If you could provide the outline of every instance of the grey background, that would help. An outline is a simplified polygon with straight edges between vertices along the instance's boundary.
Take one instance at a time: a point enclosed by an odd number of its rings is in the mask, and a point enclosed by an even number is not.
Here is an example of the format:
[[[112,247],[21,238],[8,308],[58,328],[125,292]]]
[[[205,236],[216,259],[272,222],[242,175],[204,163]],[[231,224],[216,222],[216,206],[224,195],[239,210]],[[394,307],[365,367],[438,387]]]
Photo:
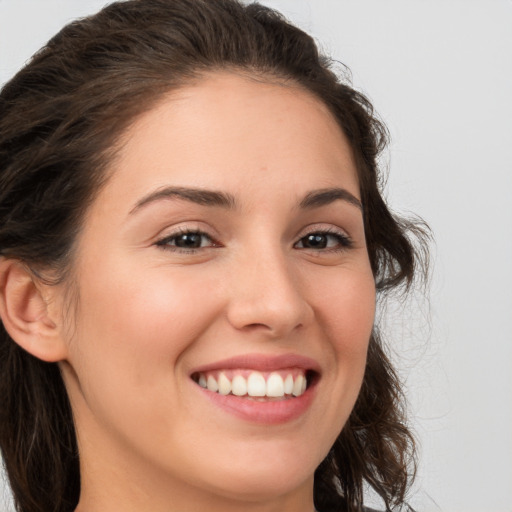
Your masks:
[[[263,3],[276,7],[320,40],[322,49],[352,68],[354,85],[368,95],[390,128],[393,141],[384,162],[391,170],[386,193],[396,212],[416,212],[427,220],[435,233],[434,264],[430,304],[418,292],[405,310],[396,304],[389,307],[386,325],[393,334],[390,342],[407,387],[413,426],[420,441],[421,464],[410,502],[420,511],[473,512],[512,512],[512,320],[512,2],[508,0],[268,0]],[[0,0],[0,84],[6,81],[49,37],[74,17],[93,13],[107,2],[103,0]],[[8,493],[5,488],[0,510],[10,511]]]

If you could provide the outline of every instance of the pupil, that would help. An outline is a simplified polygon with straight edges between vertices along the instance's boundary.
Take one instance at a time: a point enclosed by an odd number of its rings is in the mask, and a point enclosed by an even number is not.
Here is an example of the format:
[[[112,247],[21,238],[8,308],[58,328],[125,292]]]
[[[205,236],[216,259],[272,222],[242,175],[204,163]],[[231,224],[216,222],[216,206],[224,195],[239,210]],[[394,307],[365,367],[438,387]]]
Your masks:
[[[325,235],[319,234],[311,234],[306,237],[306,245],[311,248],[325,248],[327,245],[327,239]]]
[[[187,233],[179,236],[176,240],[176,246],[184,248],[199,248],[201,245],[201,235],[194,233]]]

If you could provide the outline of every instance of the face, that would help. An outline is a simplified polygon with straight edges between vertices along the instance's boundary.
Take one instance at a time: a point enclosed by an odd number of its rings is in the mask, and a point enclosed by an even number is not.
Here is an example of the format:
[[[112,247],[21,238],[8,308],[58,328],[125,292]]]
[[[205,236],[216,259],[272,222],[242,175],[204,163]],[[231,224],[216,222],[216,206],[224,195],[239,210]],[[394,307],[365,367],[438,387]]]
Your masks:
[[[374,313],[374,282],[367,254],[356,171],[348,143],[325,105],[296,87],[265,83],[232,74],[216,74],[172,94],[131,126],[109,180],[89,210],[78,242],[73,274],[79,295],[71,329],[61,329],[69,357],[61,366],[76,418],[84,482],[115,480],[132,492],[161,485],[173,490],[174,499],[193,489],[198,501],[201,496],[252,501],[312,491],[313,472],[329,450],[351,412],[362,381]]]

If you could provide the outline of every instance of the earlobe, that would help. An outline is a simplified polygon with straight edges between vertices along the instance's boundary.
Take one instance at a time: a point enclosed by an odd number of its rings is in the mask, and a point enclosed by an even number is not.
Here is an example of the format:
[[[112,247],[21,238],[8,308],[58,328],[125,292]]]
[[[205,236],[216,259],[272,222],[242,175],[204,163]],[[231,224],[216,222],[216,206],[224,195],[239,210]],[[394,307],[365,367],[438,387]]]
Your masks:
[[[65,359],[66,351],[59,327],[50,313],[48,298],[44,293],[49,287],[38,282],[34,276],[24,264],[17,260],[0,258],[0,316],[5,328],[13,340],[24,349],[35,357],[48,362],[56,362]]]

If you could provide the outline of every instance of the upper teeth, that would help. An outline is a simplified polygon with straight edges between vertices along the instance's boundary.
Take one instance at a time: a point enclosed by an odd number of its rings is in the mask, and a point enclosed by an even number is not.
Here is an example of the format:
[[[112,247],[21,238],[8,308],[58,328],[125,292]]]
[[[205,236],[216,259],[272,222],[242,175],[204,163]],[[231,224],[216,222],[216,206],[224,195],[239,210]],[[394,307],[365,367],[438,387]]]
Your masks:
[[[264,397],[283,397],[286,395],[300,396],[306,391],[307,381],[303,371],[286,373],[283,375],[277,372],[272,372],[266,375],[258,371],[250,371],[245,377],[242,372],[232,371],[228,372],[224,371],[217,372],[199,373],[197,381],[200,386],[214,392],[224,395],[232,394],[237,396]]]

